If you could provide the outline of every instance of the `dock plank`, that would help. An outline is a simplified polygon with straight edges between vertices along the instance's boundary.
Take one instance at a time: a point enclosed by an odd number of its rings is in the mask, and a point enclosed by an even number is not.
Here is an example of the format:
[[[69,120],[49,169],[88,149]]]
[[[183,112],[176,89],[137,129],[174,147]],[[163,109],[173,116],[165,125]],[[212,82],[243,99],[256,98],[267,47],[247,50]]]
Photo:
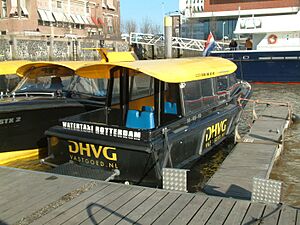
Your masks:
[[[2,210],[2,207],[6,207],[8,209],[12,208],[12,207],[16,209],[15,206],[20,200],[20,196],[21,196],[25,195],[24,200],[28,202],[26,203],[30,206],[31,202],[36,202],[40,199],[41,199],[50,194],[57,191],[57,188],[64,184],[69,184],[69,181],[67,181],[59,179],[58,181],[54,182],[50,182],[44,181],[40,183],[35,183],[36,187],[32,187],[32,185],[27,185],[27,182],[20,182],[16,184],[20,187],[17,188],[18,193],[12,196],[5,196],[9,202],[4,206],[0,206],[0,210]],[[71,182],[73,185],[82,184],[80,181],[75,180]],[[47,187],[44,191],[40,189]]]
[[[296,224],[297,214],[297,210],[291,207],[287,206],[282,206],[282,207],[278,223],[278,225],[287,225],[291,224],[292,225]]]
[[[242,224],[250,224],[252,225],[259,224],[259,223],[258,219],[262,216],[265,208],[265,205],[258,203],[251,203],[245,216],[242,222]]]
[[[88,208],[95,204],[104,204],[109,203],[123,194],[130,190],[130,187],[127,187],[123,188],[120,186],[112,185],[114,186],[109,186],[107,187],[102,191],[98,194],[92,196],[86,199],[82,202],[81,203],[76,205],[63,213],[52,219],[46,223],[44,224],[53,224],[53,225],[65,223],[68,224],[75,224],[81,222],[86,218],[89,216],[87,212]]]
[[[99,224],[108,224],[106,225],[116,224],[124,218],[130,213],[135,210],[138,206],[144,202],[155,193],[155,189],[145,189],[137,195],[132,199],[118,209],[113,212],[107,217],[105,219],[103,216],[101,223]],[[100,222],[98,221],[97,221],[98,223]]]
[[[14,210],[9,210],[9,214],[8,215],[6,214],[4,218],[5,218],[7,222],[11,223],[11,222],[15,221],[15,218],[21,218],[25,217],[33,212],[38,210],[52,203],[53,202],[57,201],[61,198],[69,193],[72,189],[67,190],[67,189],[56,192],[55,194],[51,195],[50,194],[51,198],[49,198],[49,196],[44,198],[41,200],[35,203],[32,203],[32,202],[26,207],[23,206],[22,208],[18,207],[18,209]]]
[[[84,220],[80,224],[84,225],[88,225],[92,223],[94,224],[98,224],[103,220],[110,216],[112,213],[116,212],[123,206],[128,203],[146,189],[140,188],[132,188],[130,191],[126,192],[126,195],[123,195],[106,205],[99,204],[99,203],[94,205],[93,207],[96,207],[96,210],[90,210],[89,217]],[[125,215],[120,214],[117,215],[121,218]]]
[[[12,210],[0,211],[1,224],[29,224],[33,225],[48,224],[108,224],[193,224],[201,225],[218,224],[230,225],[239,224],[272,224],[278,221],[278,225],[287,224],[298,225],[299,210],[285,205],[277,211],[274,205],[268,205],[261,203],[252,203],[248,201],[235,199],[206,196],[197,194],[183,193],[114,183],[57,175],[58,179],[51,180],[51,188],[48,182],[45,182],[45,177],[49,177],[49,173],[32,173],[32,171],[23,171],[21,176],[30,177],[35,176],[35,179],[44,182],[37,191],[37,196],[44,192],[49,194],[48,201],[37,198],[37,202],[28,206],[26,201],[28,197],[25,192],[18,201],[21,206],[14,216],[5,219],[3,216],[12,215]],[[56,206],[58,199],[64,199],[64,193],[69,194],[77,189],[74,183],[86,185],[90,185],[88,189],[81,187],[84,191],[65,202]],[[16,188],[12,188],[4,193],[7,195],[14,195]],[[19,172],[13,170],[9,171],[11,177],[18,177]],[[53,187],[57,188],[59,192],[50,191]],[[44,207],[49,210],[44,211]],[[4,169],[0,167],[0,171]]]
[[[121,225],[128,225],[134,223],[135,223],[146,213],[163,199],[165,198],[168,193],[169,192],[163,191],[156,191],[155,193],[146,200],[133,211],[125,217],[118,223],[116,224]]]
[[[224,225],[228,225],[241,224],[242,221],[247,212],[250,205],[250,202],[246,201],[237,201],[230,213],[226,219]]]
[[[209,198],[196,214],[194,216],[190,222],[189,223],[190,225],[194,225],[205,224],[208,220],[212,214],[216,209],[220,203],[221,203],[222,199],[213,198]]]
[[[137,221],[137,224],[150,224],[152,223],[166,210],[180,197],[180,194],[178,193],[168,193],[168,195],[159,202],[145,214]]]
[[[32,194],[35,194],[37,196],[30,195],[20,201],[20,199],[15,199],[17,200],[11,202],[13,203],[8,205],[11,207],[5,212],[2,214],[2,218],[7,219],[7,221],[15,220],[13,219],[16,217],[22,217],[26,215],[33,210],[37,210],[45,205],[49,204],[55,200],[56,200],[77,188],[80,188],[84,183],[81,182],[76,180],[76,181],[71,183],[67,182],[61,182],[58,184],[51,187],[50,191],[43,191],[43,189],[40,189],[40,191],[36,191]],[[30,189],[26,189],[21,193],[25,194],[30,191]],[[26,202],[26,209],[21,203],[25,200]],[[59,188],[63,186],[67,186],[64,188]],[[48,197],[51,196],[51,199]]]
[[[264,117],[270,117],[282,119],[287,119],[288,117],[289,110],[287,106],[283,105],[284,106],[276,106],[270,105],[260,114]]]
[[[217,209],[214,212],[206,223],[206,225],[213,225],[217,224],[221,221],[225,221],[225,220],[228,216],[232,209],[236,203],[236,201],[231,199],[224,199],[219,205]]]
[[[80,205],[78,204],[82,204],[86,203],[84,201],[89,198],[97,194],[101,191],[105,192],[105,189],[110,189],[111,187],[111,185],[107,183],[101,182],[97,182],[96,186],[88,191],[83,193],[79,196],[71,201],[70,201],[59,207],[51,211],[47,214],[34,221],[31,225],[38,225],[49,222],[51,220],[65,213],[69,210],[70,210],[74,207]]]
[[[204,204],[207,200],[208,199],[206,196],[202,195],[196,195],[188,205],[182,210],[170,224],[171,225],[179,225],[186,224],[191,220],[194,215]]]
[[[194,196],[186,194],[182,194],[165,212],[153,223],[153,225],[168,224],[172,222],[172,221],[185,207],[193,198]]]
[[[272,225],[277,224],[278,219],[280,214],[280,205],[267,205],[261,220],[264,225]]]

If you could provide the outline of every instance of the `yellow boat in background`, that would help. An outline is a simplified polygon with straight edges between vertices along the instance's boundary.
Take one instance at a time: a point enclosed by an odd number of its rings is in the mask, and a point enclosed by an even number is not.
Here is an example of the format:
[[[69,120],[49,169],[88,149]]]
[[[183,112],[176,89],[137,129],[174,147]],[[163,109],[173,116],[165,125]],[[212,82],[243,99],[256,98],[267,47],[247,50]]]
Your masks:
[[[67,116],[87,111],[105,106],[106,85],[104,79],[90,79],[77,76],[75,72],[78,68],[89,65],[96,65],[106,62],[135,61],[137,56],[132,52],[110,52],[106,49],[93,49],[99,52],[101,59],[100,61],[43,61],[39,62],[21,61],[10,61],[0,62],[0,75],[14,74],[18,77],[24,77],[10,94],[5,94],[7,89],[3,90],[0,101],[0,165],[5,165],[12,161],[23,159],[29,157],[34,157],[38,158],[39,152],[47,146],[46,139],[44,135],[44,131],[51,126],[57,124],[59,119]]]
[[[31,61],[23,60],[14,60],[12,61],[1,61],[0,64],[0,92],[8,92],[15,88],[18,83],[21,79],[21,77],[17,75],[17,73],[16,72],[19,67],[26,64],[30,62]]]

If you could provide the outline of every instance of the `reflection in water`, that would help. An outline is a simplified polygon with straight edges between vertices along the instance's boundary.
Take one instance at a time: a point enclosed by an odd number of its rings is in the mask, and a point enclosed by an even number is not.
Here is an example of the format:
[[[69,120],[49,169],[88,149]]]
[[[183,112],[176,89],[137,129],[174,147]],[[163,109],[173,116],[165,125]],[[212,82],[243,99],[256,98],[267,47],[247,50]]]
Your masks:
[[[37,171],[44,171],[44,172],[48,171],[52,169],[50,166],[44,165],[40,163],[40,159],[35,156],[34,157],[30,157],[20,160],[13,161],[5,164],[1,164],[1,166],[13,167],[16,168],[32,170]]]
[[[300,207],[300,126],[300,122],[292,124],[292,125],[286,133],[284,149],[279,159],[274,165],[271,175],[271,179],[279,180],[283,182],[283,194],[282,199],[284,203]],[[201,159],[196,162],[191,170],[190,175],[191,180],[189,189],[193,192],[201,191],[203,186],[218,168],[225,158],[230,152],[234,146],[232,137],[231,137]],[[300,89],[299,85],[267,85],[252,85],[253,89],[252,99],[258,99],[275,101],[280,102],[288,102],[292,103],[294,111],[296,114],[300,115]],[[15,162],[11,164],[6,164],[6,166],[42,171],[49,171],[50,167],[40,164],[38,159],[29,158],[19,162]],[[252,120],[252,104],[248,104],[245,109],[242,115],[241,123],[239,127],[240,133],[243,134],[248,131]],[[256,108],[258,113],[263,110],[265,106],[261,105]]]

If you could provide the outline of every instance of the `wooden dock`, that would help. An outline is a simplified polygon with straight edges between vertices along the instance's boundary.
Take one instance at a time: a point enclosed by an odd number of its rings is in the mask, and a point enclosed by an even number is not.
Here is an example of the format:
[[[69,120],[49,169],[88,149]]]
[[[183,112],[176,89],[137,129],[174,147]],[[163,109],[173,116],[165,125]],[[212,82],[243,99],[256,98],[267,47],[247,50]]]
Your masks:
[[[299,209],[283,205],[268,205],[260,203],[253,203],[249,201],[187,193],[182,193],[150,188],[119,184],[74,177],[2,167],[0,167],[0,224],[30,224],[34,225],[49,224],[120,224],[160,224],[165,225],[170,224],[177,225],[189,224],[206,225],[210,224],[215,225],[221,224],[226,225],[244,224],[285,225],[300,225],[300,213]]]
[[[284,133],[290,122],[290,111],[289,107],[280,105],[269,105],[255,121],[249,133],[243,137],[235,147],[229,156],[224,161],[217,171],[207,183],[204,188],[204,192],[211,195],[215,195],[225,197],[230,197],[244,199],[251,199],[253,178],[258,177],[268,179],[275,160],[278,156],[282,148]]]

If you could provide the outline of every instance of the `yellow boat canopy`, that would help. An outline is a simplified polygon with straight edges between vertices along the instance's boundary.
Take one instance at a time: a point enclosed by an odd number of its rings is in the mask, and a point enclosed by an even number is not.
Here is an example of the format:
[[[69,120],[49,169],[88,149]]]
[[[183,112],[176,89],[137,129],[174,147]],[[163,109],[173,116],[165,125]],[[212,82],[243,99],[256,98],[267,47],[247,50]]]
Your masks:
[[[16,60],[12,61],[1,61],[0,64],[0,75],[4,75],[15,74],[17,73],[17,69],[21,66],[30,62],[31,61],[21,60]]]
[[[131,69],[138,72],[141,72],[165,82],[172,83],[178,83],[199,80],[221,76],[230,74],[234,72],[237,68],[235,64],[229,60],[217,57],[197,57],[193,58],[170,59],[158,60],[145,60],[129,62],[103,63],[93,64],[84,66],[76,70],[76,74],[84,77],[95,78],[109,78],[111,68],[118,66],[125,68]]]
[[[104,48],[84,48],[81,50],[97,50],[101,57],[101,58],[100,62],[104,63],[105,62],[111,62],[109,63],[118,62],[127,62],[136,61],[137,59],[137,57],[134,52],[112,52],[108,50],[110,49]]]
[[[39,62],[31,62],[24,65],[20,67],[16,71],[18,75],[23,76],[24,76],[30,72],[29,76],[32,78],[39,76],[49,76],[53,75],[58,76],[67,76],[75,74],[75,70],[83,66],[90,64],[95,64],[95,62],[93,61],[61,61],[59,62],[41,61]]]

